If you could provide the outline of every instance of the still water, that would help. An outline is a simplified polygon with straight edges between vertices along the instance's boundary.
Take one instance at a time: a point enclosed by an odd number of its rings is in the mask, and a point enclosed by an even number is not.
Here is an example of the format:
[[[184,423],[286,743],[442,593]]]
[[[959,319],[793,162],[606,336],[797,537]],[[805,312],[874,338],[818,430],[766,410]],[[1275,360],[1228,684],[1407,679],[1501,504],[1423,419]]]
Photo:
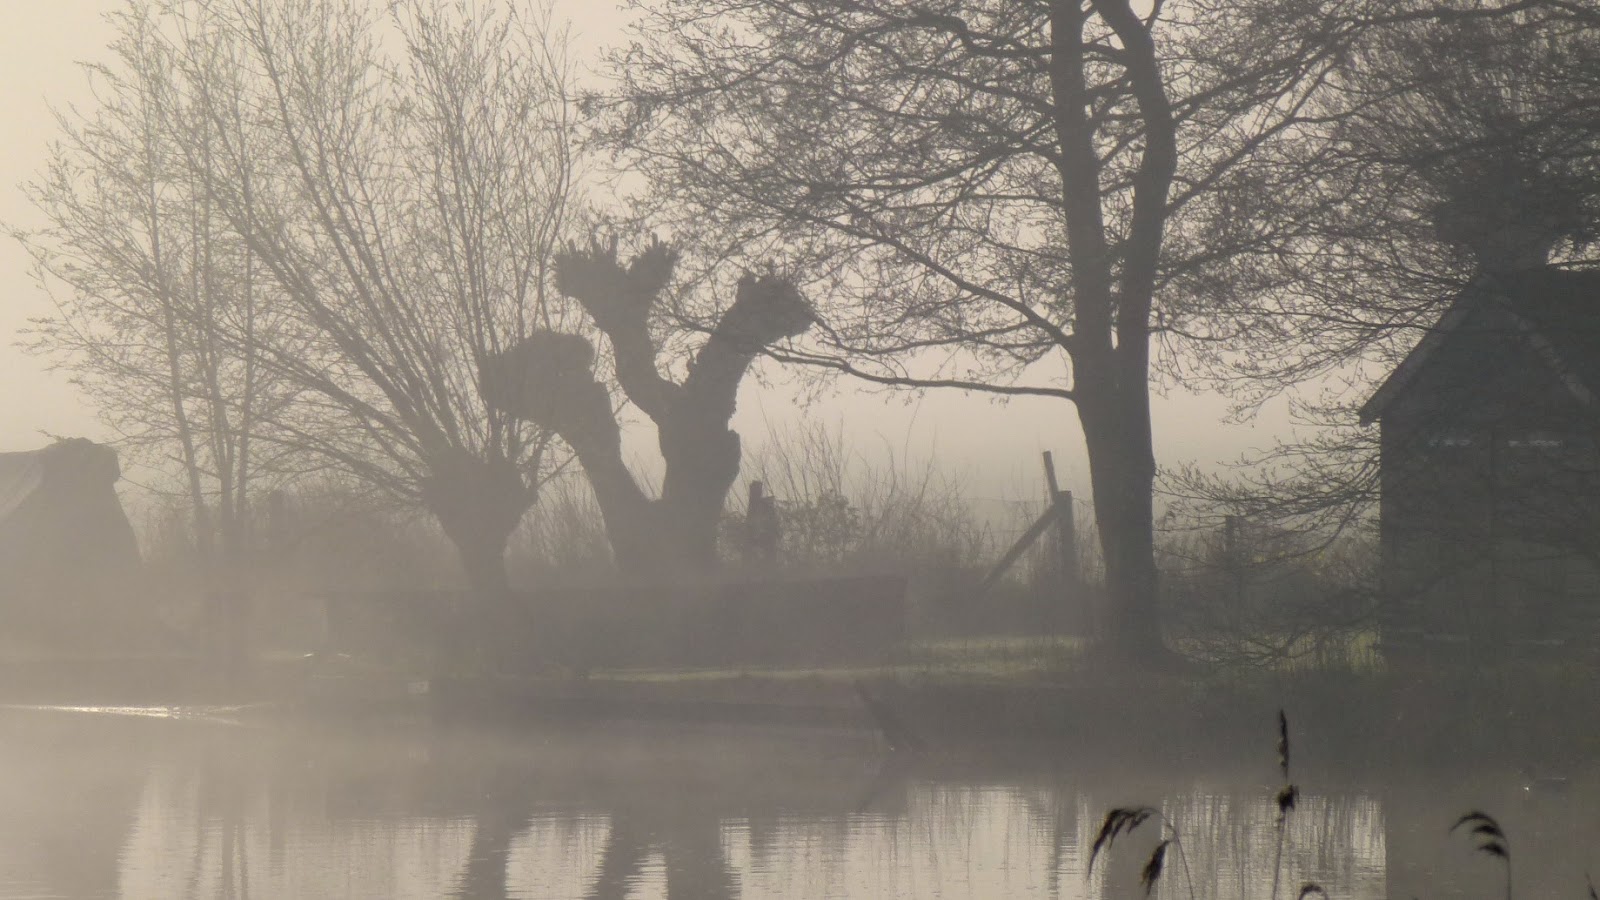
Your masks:
[[[1278,848],[1273,762],[1243,753],[1236,771],[1137,771],[1116,759],[984,758],[984,754],[889,763],[869,737],[844,733],[626,725],[499,728],[398,725],[362,729],[271,723],[215,709],[173,715],[166,710],[0,708],[0,898],[562,898],[1072,898],[1142,896],[1137,877],[1157,835],[1150,823],[1087,871],[1091,844],[1107,807],[1151,803],[1178,827],[1196,898],[1267,898]],[[1319,881],[1337,898],[1504,897],[1503,868],[1446,831],[1459,814],[1478,805],[1498,814],[1511,836],[1519,897],[1586,897],[1584,869],[1600,872],[1598,773],[1575,773],[1563,787],[1528,788],[1516,773],[1456,770],[1451,774],[1412,771],[1304,785],[1284,836],[1280,896],[1294,897],[1303,881]],[[1172,854],[1156,896],[1190,897],[1180,858]]]

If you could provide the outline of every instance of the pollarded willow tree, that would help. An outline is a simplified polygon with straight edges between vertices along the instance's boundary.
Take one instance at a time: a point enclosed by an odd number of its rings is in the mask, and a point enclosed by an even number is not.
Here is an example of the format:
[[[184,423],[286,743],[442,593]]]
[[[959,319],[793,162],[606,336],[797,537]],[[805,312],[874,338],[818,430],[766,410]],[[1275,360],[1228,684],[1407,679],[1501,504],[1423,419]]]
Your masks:
[[[804,333],[814,322],[813,310],[792,284],[776,276],[746,275],[692,357],[680,382],[662,375],[660,342],[652,333],[653,320],[661,315],[678,255],[665,245],[654,241],[624,266],[615,240],[570,248],[555,259],[558,289],[579,302],[608,341],[616,379],[629,400],[655,423],[665,469],[659,498],[650,499],[627,468],[621,451],[621,431],[607,390],[596,378],[594,345],[583,336],[545,330],[487,362],[481,377],[492,404],[559,434],[576,453],[595,494],[619,568],[634,573],[704,572],[715,566],[718,529],[726,497],[738,474],[741,458],[740,436],[729,427],[740,383],[757,357],[781,342]]]
[[[1163,655],[1153,543],[1153,451],[1148,390],[1158,366],[1179,373],[1189,357],[1234,334],[1233,306],[1198,288],[1223,281],[1235,259],[1290,239],[1334,203],[1306,204],[1292,220],[1265,216],[1273,194],[1303,182],[1286,147],[1307,138],[1312,100],[1342,63],[1344,50],[1388,8],[1365,0],[1256,0],[1246,3],[1095,0],[669,0],[640,5],[640,40],[618,57],[608,145],[660,189],[643,200],[643,215],[673,227],[712,257],[773,258],[813,275],[821,322],[804,350],[776,355],[898,388],[942,387],[1058,399],[1073,404],[1084,435],[1110,599],[1109,646],[1127,658]]]
[[[39,344],[114,382],[128,363],[147,369],[181,359],[170,353],[119,354],[120,346],[158,338],[166,308],[182,317],[187,309],[160,301],[169,275],[120,257],[126,221],[148,219],[178,228],[172,212],[198,208],[217,252],[205,255],[195,295],[215,304],[248,282],[258,317],[232,313],[185,325],[213,360],[245,360],[280,390],[284,402],[247,407],[248,391],[231,381],[221,404],[235,413],[225,427],[302,471],[339,470],[430,511],[457,548],[469,583],[485,593],[505,590],[504,546],[555,464],[553,435],[489,407],[478,392],[477,365],[540,329],[563,328],[566,305],[554,297],[550,267],[575,207],[576,173],[564,38],[545,13],[525,16],[498,4],[413,0],[378,8],[358,0],[189,0],[175,3],[135,1],[125,21],[160,64],[101,68],[102,106],[60,146],[42,207],[58,226],[35,237],[37,251],[70,267],[96,266],[95,279],[69,278],[72,321],[99,321],[106,329],[41,331]],[[151,144],[147,168],[124,172],[119,147]],[[129,177],[145,192],[105,188]],[[132,114],[122,106],[148,98],[151,105]],[[131,415],[167,416],[146,404]]]

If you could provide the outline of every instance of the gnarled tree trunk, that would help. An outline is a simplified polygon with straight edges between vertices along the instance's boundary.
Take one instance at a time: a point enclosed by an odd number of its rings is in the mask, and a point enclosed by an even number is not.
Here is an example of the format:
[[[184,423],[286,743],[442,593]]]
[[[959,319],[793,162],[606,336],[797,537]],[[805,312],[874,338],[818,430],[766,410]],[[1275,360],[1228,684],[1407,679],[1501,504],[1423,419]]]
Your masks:
[[[482,388],[491,405],[555,431],[574,449],[595,492],[619,568],[636,573],[709,570],[716,565],[716,541],[723,503],[739,472],[741,449],[739,436],[729,428],[739,384],[758,354],[768,345],[803,332],[815,321],[810,307],[789,282],[769,277],[745,277],[739,283],[734,301],[718,320],[681,385],[664,378],[656,368],[655,347],[649,335],[649,314],[670,277],[676,256],[660,243],[653,244],[623,268],[614,242],[562,254],[557,260],[558,285],[582,304],[611,342],[619,384],[628,397],[655,422],[666,469],[660,499],[648,499],[622,461],[619,427],[612,413],[609,395],[593,376],[593,348],[581,337],[544,332],[483,363]]]
[[[457,552],[469,588],[478,600],[495,609],[505,602],[510,590],[504,557],[507,542],[534,498],[515,466],[502,458],[479,459],[464,450],[443,452],[432,461],[432,474],[423,481],[423,502],[435,516]]]

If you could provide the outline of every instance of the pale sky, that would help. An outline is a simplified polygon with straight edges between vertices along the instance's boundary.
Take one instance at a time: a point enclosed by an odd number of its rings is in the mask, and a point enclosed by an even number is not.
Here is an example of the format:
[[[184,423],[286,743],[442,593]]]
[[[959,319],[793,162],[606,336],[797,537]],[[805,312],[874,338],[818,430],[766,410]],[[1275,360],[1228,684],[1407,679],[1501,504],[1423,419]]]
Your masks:
[[[1053,448],[1065,487],[1087,496],[1087,473],[1074,411],[1063,401],[1029,398],[998,404],[986,397],[939,391],[925,395],[886,395],[844,381],[805,413],[841,429],[864,453],[880,457],[891,448],[897,459],[923,460],[933,456],[981,497],[1030,495],[1040,483],[1039,451]],[[89,101],[79,61],[104,59],[111,32],[101,15],[120,6],[122,0],[0,0],[0,114],[6,124],[0,143],[0,221],[10,228],[38,222],[18,187],[41,168],[55,126],[49,108]],[[43,433],[104,438],[94,410],[59,373],[48,372],[47,363],[15,345],[29,318],[49,314],[51,302],[29,278],[26,256],[13,240],[0,239],[0,283],[6,287],[0,321],[0,379],[8,401],[0,405],[0,450],[32,449],[46,443]],[[1219,398],[1176,394],[1156,402],[1157,456],[1162,464],[1230,459],[1251,448],[1269,446],[1284,417],[1275,414],[1267,424],[1222,426],[1227,403]],[[578,57],[586,60],[597,47],[619,40],[623,18],[612,1],[557,0],[557,13],[573,19]],[[786,424],[801,416],[789,391],[746,387],[735,424],[749,444],[758,443],[771,423]],[[648,451],[653,435],[637,435],[640,453]]]

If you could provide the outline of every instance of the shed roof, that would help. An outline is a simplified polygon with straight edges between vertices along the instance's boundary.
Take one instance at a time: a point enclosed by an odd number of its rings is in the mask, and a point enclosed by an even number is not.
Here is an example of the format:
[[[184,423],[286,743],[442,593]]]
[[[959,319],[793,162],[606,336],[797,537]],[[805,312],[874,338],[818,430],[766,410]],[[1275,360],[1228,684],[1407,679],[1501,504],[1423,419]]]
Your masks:
[[[1439,321],[1409,353],[1359,410],[1360,423],[1368,424],[1382,417],[1391,404],[1409,388],[1438,352],[1466,324],[1485,315],[1500,312],[1513,330],[1550,366],[1579,400],[1592,405],[1600,395],[1600,271],[1546,267],[1507,274],[1481,276],[1459,293]]]

